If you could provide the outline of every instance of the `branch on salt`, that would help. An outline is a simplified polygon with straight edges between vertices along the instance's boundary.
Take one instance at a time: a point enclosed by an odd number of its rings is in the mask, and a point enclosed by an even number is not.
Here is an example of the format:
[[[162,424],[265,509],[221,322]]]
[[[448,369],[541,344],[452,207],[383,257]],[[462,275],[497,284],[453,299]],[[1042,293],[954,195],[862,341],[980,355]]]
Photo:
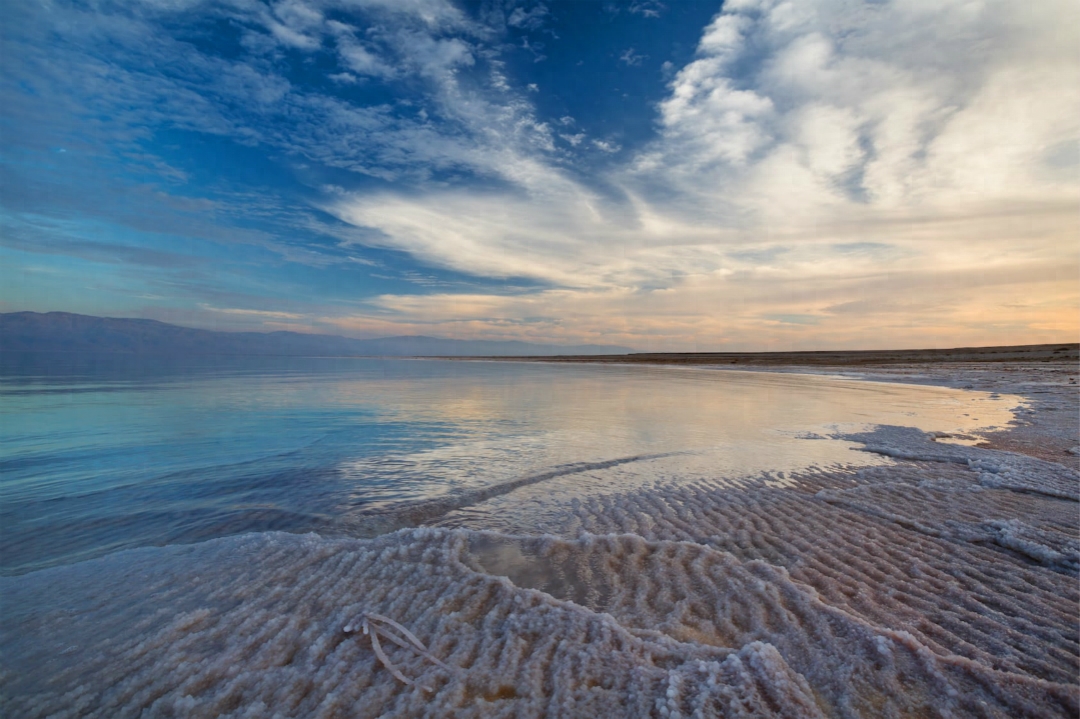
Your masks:
[[[432,689],[417,684],[405,676],[391,661],[384,652],[378,637],[380,635],[401,647],[418,653],[426,659],[452,673],[454,669],[430,653],[425,645],[414,634],[401,624],[390,618],[374,613],[364,613],[361,625],[364,635],[370,635],[374,652],[381,663],[393,676],[407,685],[415,685],[426,691],[432,691]],[[405,638],[400,637],[390,631],[388,627],[375,623],[380,622],[387,624],[401,632]],[[351,621],[343,630],[349,632],[354,631],[354,625]]]

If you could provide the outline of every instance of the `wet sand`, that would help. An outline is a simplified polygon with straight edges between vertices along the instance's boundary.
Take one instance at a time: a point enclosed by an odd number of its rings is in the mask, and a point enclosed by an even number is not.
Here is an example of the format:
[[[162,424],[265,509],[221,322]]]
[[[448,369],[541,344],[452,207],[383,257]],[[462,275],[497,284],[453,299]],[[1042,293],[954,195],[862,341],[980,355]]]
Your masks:
[[[1080,710],[1080,590],[1080,475],[1077,471],[1077,361],[1029,360],[770,365],[770,371],[843,373],[874,380],[938,384],[1022,395],[1029,400],[1012,425],[975,446],[909,428],[888,427],[844,437],[892,462],[854,470],[832,468],[734,485],[702,481],[540,504],[528,535],[480,531],[465,512],[449,512],[422,527],[363,541],[267,533],[129,553],[0,581],[5,616],[0,683],[6,716],[132,716],[793,717],[1075,717]],[[365,619],[382,644],[357,631]]]

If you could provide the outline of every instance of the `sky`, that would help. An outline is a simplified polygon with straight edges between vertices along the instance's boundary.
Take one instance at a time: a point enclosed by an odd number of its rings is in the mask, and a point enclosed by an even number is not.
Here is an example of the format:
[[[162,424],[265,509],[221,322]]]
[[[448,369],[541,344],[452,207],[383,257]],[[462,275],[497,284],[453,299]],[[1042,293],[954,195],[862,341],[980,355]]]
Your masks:
[[[28,0],[0,8],[0,311],[57,311],[155,319],[208,329],[317,332],[366,337],[419,334],[464,339],[616,344],[652,351],[734,351],[945,347],[1075,341],[1080,337],[1080,4],[1072,0],[778,0],[577,2],[409,0],[136,0],[79,2]]]

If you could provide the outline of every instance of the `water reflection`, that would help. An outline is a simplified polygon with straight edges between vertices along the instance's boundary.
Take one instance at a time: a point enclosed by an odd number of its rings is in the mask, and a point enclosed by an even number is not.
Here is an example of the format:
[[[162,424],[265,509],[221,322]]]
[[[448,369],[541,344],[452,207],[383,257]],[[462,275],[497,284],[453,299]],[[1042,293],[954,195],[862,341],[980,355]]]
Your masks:
[[[772,482],[812,465],[868,464],[887,460],[851,450],[846,443],[817,437],[870,424],[900,424],[966,436],[1008,422],[1019,399],[945,389],[859,382],[836,378],[670,368],[367,359],[206,359],[194,363],[72,357],[31,360],[10,355],[0,358],[0,472],[3,495],[0,517],[2,571],[14,573],[95,556],[124,547],[192,541],[246,531],[273,529],[366,535],[439,518],[439,513],[464,509],[495,497],[527,507],[534,498],[620,491],[650,483],[771,474]]]

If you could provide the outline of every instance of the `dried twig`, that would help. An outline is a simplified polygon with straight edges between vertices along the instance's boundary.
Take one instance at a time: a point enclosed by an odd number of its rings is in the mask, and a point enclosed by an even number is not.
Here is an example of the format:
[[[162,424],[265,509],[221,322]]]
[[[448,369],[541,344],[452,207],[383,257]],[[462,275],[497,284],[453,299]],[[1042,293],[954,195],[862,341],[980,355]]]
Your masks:
[[[432,691],[432,689],[417,684],[405,676],[391,661],[384,652],[378,637],[381,635],[401,647],[415,652],[440,667],[450,672],[455,671],[451,667],[430,653],[425,645],[408,629],[394,620],[378,614],[365,612],[360,625],[364,634],[371,637],[372,647],[378,659],[393,676],[408,685],[415,685],[426,691]],[[401,632],[405,638],[400,637],[390,631],[388,627],[382,624],[387,624]],[[344,627],[345,632],[355,631],[356,627],[353,621]]]

